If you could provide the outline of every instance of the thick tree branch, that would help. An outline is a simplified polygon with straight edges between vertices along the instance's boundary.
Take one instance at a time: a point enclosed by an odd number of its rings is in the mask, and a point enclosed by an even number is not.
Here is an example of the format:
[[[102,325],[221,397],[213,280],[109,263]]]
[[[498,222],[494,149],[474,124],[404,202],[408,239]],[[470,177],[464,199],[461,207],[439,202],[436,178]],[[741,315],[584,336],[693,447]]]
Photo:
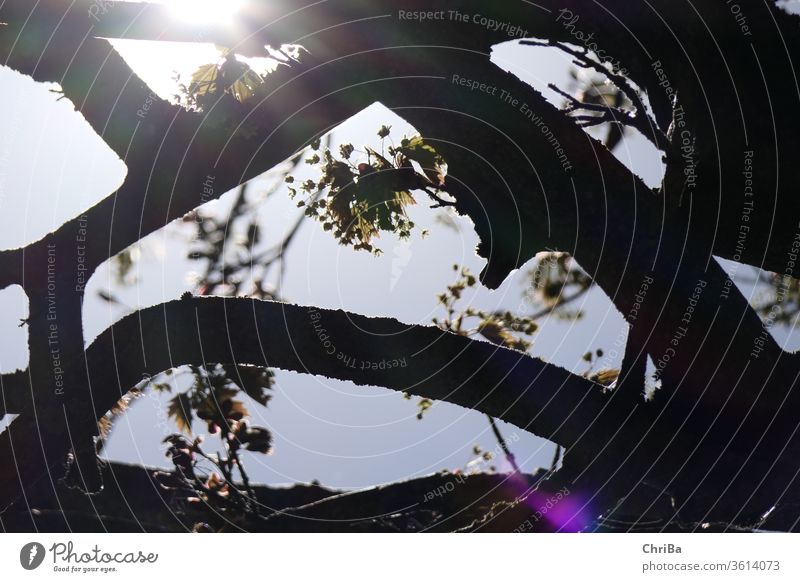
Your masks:
[[[603,431],[616,430],[625,423],[625,417],[596,384],[559,368],[515,351],[441,331],[437,328],[404,325],[394,320],[272,302],[237,298],[199,298],[179,300],[138,312],[114,324],[87,349],[85,361],[72,361],[67,376],[77,383],[88,371],[92,392],[92,413],[97,419],[148,373],[152,374],[184,364],[248,364],[312,374],[394,389],[479,410],[567,446],[581,459],[587,427],[598,426]],[[41,434],[46,461],[28,450],[39,436],[29,413],[24,421],[17,420],[0,438],[0,466],[17,468],[22,483],[29,482],[60,463],[72,440],[78,441],[88,433],[84,423],[68,424],[63,433],[55,424]],[[8,491],[19,477],[12,470],[1,476],[0,490]]]
[[[270,519],[249,515],[235,524],[203,504],[185,504],[172,491],[164,490],[154,476],[158,469],[111,462],[102,468],[106,488],[92,498],[58,484],[56,496],[42,487],[29,490],[30,508],[20,503],[0,516],[0,531],[11,532],[123,532],[188,532],[197,523],[208,523],[214,531],[309,532],[450,531],[466,526],[482,517],[495,504],[501,502],[511,503],[541,475],[524,478],[500,474],[465,474],[442,473],[357,491],[342,492],[317,485],[299,484],[289,488],[254,485],[254,491],[264,513],[273,515]]]
[[[558,367],[515,351],[444,332],[437,328],[408,325],[386,318],[371,318],[350,313],[240,298],[196,298],[176,301],[141,311],[122,320],[101,335],[86,352],[90,373],[100,377],[112,357],[116,358],[116,388],[96,389],[98,413],[141,379],[143,372],[156,373],[181,364],[237,363],[289,370],[397,390],[480,410],[568,446],[577,445],[588,423],[601,420],[609,402],[595,384]],[[141,342],[130,342],[130,337],[141,337]]]

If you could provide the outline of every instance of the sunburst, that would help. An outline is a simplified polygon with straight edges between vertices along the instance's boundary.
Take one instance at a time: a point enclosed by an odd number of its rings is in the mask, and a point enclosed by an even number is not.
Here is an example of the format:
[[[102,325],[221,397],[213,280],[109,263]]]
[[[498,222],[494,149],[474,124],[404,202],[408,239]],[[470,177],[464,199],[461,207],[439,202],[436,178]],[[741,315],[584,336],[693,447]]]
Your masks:
[[[244,0],[164,0],[163,3],[167,5],[177,18],[184,21],[194,23],[230,23],[242,6]]]

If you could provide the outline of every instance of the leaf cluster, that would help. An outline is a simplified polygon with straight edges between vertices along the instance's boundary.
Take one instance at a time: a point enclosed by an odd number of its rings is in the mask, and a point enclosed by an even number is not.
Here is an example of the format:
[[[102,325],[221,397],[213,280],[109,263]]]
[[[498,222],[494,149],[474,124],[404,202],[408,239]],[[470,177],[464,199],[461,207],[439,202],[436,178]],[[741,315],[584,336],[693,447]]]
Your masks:
[[[532,318],[525,316],[516,316],[509,311],[501,312],[489,312],[471,307],[459,308],[458,304],[462,299],[466,291],[477,286],[477,278],[466,268],[454,264],[453,268],[459,275],[456,281],[447,287],[446,291],[436,297],[447,313],[442,319],[434,318],[433,323],[442,329],[467,337],[478,335],[497,345],[521,351],[527,351],[532,345],[530,338],[538,329],[538,325]]]
[[[309,179],[299,183],[293,176],[287,176],[286,181],[289,185],[289,194],[292,199],[299,198],[297,206],[305,209],[305,215],[321,223],[325,231],[330,231],[340,244],[377,254],[381,251],[374,246],[374,240],[383,232],[391,232],[402,238],[408,238],[415,225],[408,217],[407,208],[417,203],[412,193],[418,189],[434,196],[443,188],[447,166],[436,150],[419,135],[401,139],[399,145],[383,146],[384,139],[390,138],[391,127],[383,125],[377,132],[383,143],[379,151],[369,147],[359,151],[351,144],[341,144],[337,155],[328,148],[320,149],[318,140],[311,144],[313,152],[305,162],[319,168],[321,176],[316,180]],[[359,154],[361,161],[354,159],[354,154]]]

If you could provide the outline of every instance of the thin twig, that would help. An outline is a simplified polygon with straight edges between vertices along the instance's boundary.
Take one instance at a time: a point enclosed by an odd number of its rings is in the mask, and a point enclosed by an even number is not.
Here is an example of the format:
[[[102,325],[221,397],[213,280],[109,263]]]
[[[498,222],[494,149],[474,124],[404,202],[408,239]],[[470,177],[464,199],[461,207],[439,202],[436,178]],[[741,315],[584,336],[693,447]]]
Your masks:
[[[493,433],[507,460],[515,473],[521,473],[520,469],[515,460],[515,456],[510,450],[507,443],[499,430],[494,417],[487,414]]]
[[[672,154],[673,147],[665,132],[651,117],[648,113],[638,91],[633,86],[626,77],[613,72],[600,63],[589,58],[585,48],[582,52],[559,42],[550,41],[546,42],[529,40],[523,40],[520,44],[534,46],[545,46],[554,47],[574,57],[576,65],[593,70],[605,76],[627,96],[636,110],[636,116],[627,115],[629,125],[637,130],[657,147],[669,155]]]
[[[583,109],[595,111],[602,113],[606,112],[611,106],[583,102],[567,92],[562,90],[552,83],[548,83],[548,87],[555,92],[566,98],[569,102],[568,108],[564,111],[571,112],[579,109]]]
[[[438,203],[437,205],[431,206],[431,208],[438,208],[442,207],[455,206],[455,202],[445,200],[440,197],[434,192],[427,188],[423,189],[431,198],[435,199]]]
[[[544,308],[530,316],[527,317],[532,320],[536,320],[543,317],[551,314],[559,308],[572,302],[579,298],[589,290],[592,285],[582,288],[572,295],[562,300],[551,306]]]

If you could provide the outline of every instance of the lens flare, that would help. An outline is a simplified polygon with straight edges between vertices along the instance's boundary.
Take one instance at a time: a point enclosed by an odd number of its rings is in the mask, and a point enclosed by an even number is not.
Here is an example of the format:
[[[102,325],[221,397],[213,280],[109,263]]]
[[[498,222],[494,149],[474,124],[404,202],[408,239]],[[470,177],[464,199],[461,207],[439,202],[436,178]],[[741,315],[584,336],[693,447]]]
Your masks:
[[[243,4],[243,0],[170,0],[165,3],[177,19],[192,23],[218,23],[223,24],[230,23]]]

